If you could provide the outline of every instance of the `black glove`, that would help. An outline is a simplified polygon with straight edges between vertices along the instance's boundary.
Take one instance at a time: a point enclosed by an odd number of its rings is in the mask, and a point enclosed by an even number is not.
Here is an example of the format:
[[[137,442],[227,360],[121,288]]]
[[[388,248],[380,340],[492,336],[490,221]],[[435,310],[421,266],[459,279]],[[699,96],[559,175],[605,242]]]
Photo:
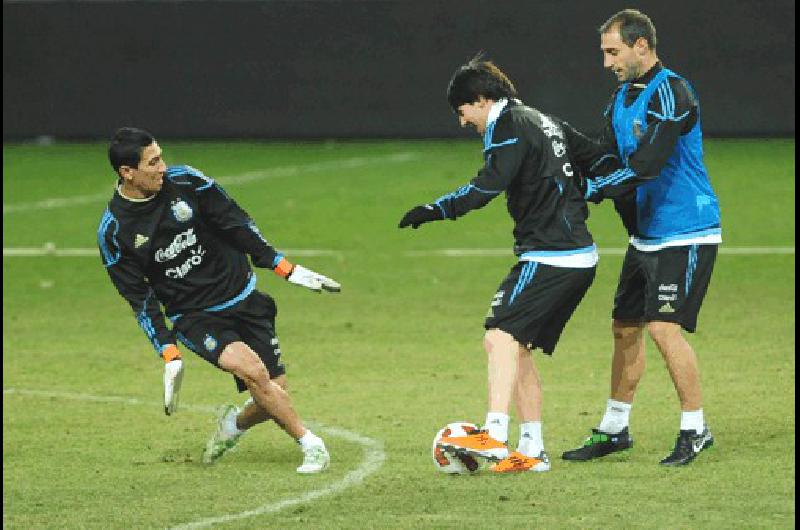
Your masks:
[[[412,228],[417,229],[423,223],[444,219],[441,209],[429,204],[417,206],[408,211],[403,217],[398,225],[398,228],[403,228],[410,225]]]

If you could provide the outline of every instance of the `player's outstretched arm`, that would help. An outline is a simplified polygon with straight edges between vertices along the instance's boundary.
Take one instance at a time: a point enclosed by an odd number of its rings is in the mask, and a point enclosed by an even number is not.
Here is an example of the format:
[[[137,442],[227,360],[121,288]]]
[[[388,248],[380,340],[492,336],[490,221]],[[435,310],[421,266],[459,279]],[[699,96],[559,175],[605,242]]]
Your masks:
[[[330,292],[341,292],[341,285],[334,280],[321,274],[315,272],[300,265],[292,264],[284,257],[282,258],[274,269],[275,273],[284,278],[291,283],[297,285],[302,286],[317,292],[321,292],[324,290]]]
[[[183,366],[180,352],[174,344],[168,344],[162,352],[162,357],[165,361],[163,382],[164,380],[164,410],[166,415],[171,415],[176,412],[178,404],[178,399],[183,377]]]

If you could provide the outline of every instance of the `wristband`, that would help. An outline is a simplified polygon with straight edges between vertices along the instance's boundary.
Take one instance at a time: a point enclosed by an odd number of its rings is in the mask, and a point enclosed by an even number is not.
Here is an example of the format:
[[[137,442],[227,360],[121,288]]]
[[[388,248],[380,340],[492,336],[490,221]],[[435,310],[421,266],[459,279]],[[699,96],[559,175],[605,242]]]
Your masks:
[[[171,344],[166,347],[162,352],[162,356],[165,362],[169,362],[173,360],[181,358],[181,354],[177,346]]]
[[[286,258],[282,258],[275,268],[274,267],[274,272],[278,275],[285,279],[289,276],[294,268],[294,265],[289,262]]]

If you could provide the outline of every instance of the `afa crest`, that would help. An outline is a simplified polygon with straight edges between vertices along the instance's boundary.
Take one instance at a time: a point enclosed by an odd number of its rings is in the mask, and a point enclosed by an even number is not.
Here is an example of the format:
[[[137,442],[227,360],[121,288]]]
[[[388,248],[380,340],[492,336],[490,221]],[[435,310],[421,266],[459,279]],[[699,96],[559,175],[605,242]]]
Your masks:
[[[193,214],[193,211],[189,205],[182,199],[178,199],[172,202],[171,207],[172,212],[176,220],[180,222],[185,222],[192,218]]]
[[[209,334],[207,334],[204,339],[203,344],[207,351],[212,352],[217,348],[218,344],[217,340]]]

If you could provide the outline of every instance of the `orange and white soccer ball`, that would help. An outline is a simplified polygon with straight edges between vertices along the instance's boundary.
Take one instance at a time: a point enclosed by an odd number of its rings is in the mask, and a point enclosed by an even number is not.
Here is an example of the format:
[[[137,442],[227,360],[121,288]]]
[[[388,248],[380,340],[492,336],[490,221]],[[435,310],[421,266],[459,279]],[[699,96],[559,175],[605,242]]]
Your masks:
[[[468,474],[477,472],[480,466],[478,461],[474,457],[464,454],[455,454],[446,450],[439,444],[442,437],[449,436],[459,437],[464,436],[478,429],[477,425],[464,421],[450,423],[438,431],[433,441],[432,450],[432,456],[436,469],[444,473],[453,474]]]

